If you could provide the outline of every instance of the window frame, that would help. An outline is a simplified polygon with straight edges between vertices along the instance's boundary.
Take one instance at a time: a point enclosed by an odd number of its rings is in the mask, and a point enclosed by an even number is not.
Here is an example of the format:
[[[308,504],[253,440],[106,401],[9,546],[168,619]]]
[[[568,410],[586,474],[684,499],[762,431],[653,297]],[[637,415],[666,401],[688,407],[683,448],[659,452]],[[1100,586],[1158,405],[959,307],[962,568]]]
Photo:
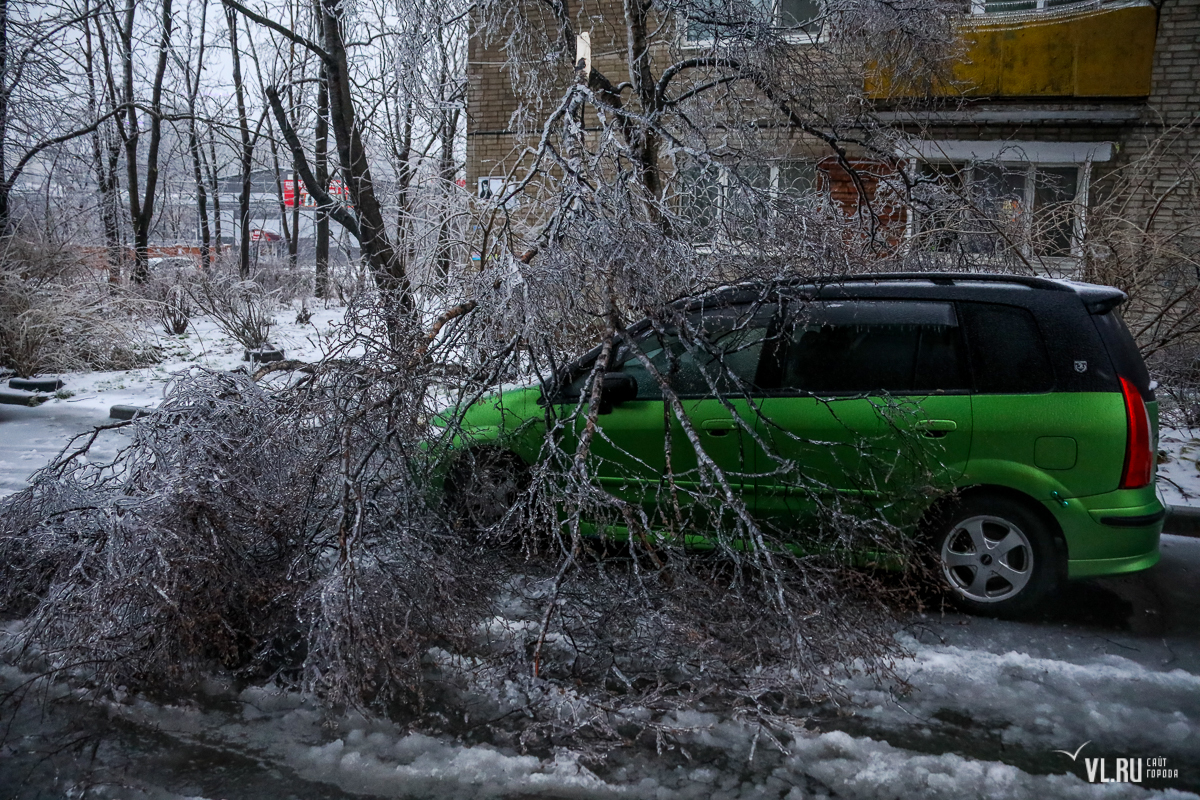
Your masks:
[[[773,27],[782,31],[782,37],[790,43],[802,45],[816,45],[828,40],[823,21],[824,11],[823,8],[817,17],[818,25],[815,32],[782,25],[782,0],[771,0]],[[688,34],[690,19],[680,14],[680,23],[677,28],[678,43],[681,48],[689,50],[712,48],[716,40],[712,37],[692,39]]]
[[[699,308],[684,312],[685,319],[710,313],[715,315],[731,312],[736,318],[747,320],[744,328],[735,327],[729,330],[758,329],[750,324],[760,315],[769,314],[752,376],[748,380],[740,376],[736,379],[743,384],[744,392],[729,392],[719,395],[710,391],[696,392],[680,391],[673,387],[674,395],[681,400],[716,399],[720,396],[729,399],[750,396],[760,396],[762,391],[758,384],[763,364],[763,354],[768,350],[781,322],[783,304],[775,298],[748,302],[738,302],[707,308]],[[647,323],[630,329],[628,335],[635,338],[642,337],[645,341],[660,336],[652,324]],[[618,341],[613,349],[608,369],[623,371],[624,363],[621,359],[622,342]],[[639,390],[638,400],[651,402],[664,400],[663,396],[642,398]],[[660,339],[656,344],[663,344]],[[641,360],[631,355],[634,360]]]
[[[1092,159],[1081,161],[1025,159],[972,159],[925,157],[912,159],[909,163],[909,178],[915,181],[921,178],[919,171],[923,165],[935,168],[950,166],[960,178],[962,186],[969,192],[975,184],[975,170],[980,167],[998,167],[1008,172],[1024,172],[1021,202],[1022,227],[1021,254],[1024,258],[1052,265],[1065,262],[1078,262],[1084,255],[1083,243],[1086,236],[1086,219],[1090,190]],[[1071,225],[1069,254],[1044,255],[1036,251],[1033,239],[1038,171],[1042,169],[1075,168],[1075,196],[1069,202],[1073,207]],[[906,238],[912,242],[921,233],[922,214],[910,204],[906,222]]]
[[[767,352],[782,322],[784,302],[774,297],[745,302],[736,302],[709,308],[698,308],[682,312],[687,317],[709,313],[720,313],[734,309],[743,309],[742,313],[749,313],[747,319],[752,320],[762,313],[770,313],[754,372],[746,389],[754,391],[751,396],[761,396],[762,390],[758,384],[761,377],[764,360],[762,355]],[[579,395],[567,391],[575,381],[592,373],[596,361],[603,353],[603,345],[598,345],[563,367],[556,376],[556,384],[552,396],[554,405],[574,405],[579,403]],[[609,354],[608,360],[600,374],[620,370],[623,366],[621,355],[625,337],[645,339],[659,336],[651,320],[644,319],[626,329],[624,336],[619,336],[614,342]],[[679,400],[716,398],[713,393],[675,392]],[[653,402],[662,400],[662,396],[655,398],[638,398],[639,401]],[[730,393],[727,398],[745,395]]]
[[[730,177],[741,164],[718,163],[709,165],[697,165],[704,169],[712,167],[717,170],[715,185],[715,205],[712,224],[714,235],[703,240],[696,240],[692,243],[702,248],[717,243],[736,243],[738,239],[731,239],[725,235],[728,210],[730,206],[730,193],[735,186]],[[788,191],[780,187],[780,180],[786,164],[803,164],[812,168],[812,183],[810,187],[793,195],[797,197],[819,194],[820,175],[819,160],[805,157],[782,157],[769,160],[752,166],[769,166],[769,184],[765,191],[774,199],[788,195]],[[684,177],[685,169],[680,169],[675,172],[679,189],[687,188]],[[678,193],[680,214],[685,210],[683,202],[688,196]],[[776,212],[772,210],[771,219],[776,218]]]

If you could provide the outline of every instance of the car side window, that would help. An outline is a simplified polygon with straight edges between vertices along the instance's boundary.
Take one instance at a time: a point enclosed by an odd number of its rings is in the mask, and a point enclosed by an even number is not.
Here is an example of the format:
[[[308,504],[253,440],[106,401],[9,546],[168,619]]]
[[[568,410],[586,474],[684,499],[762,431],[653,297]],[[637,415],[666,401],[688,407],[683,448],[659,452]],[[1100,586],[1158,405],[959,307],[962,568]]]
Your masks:
[[[1054,377],[1046,347],[1034,317],[1028,310],[1020,307],[986,303],[965,302],[960,305],[966,329],[976,392],[988,394],[1042,393],[1053,390]]]
[[[873,300],[791,302],[785,326],[786,352],[780,354],[780,386],[782,391],[830,395],[857,395],[884,392],[898,394],[919,392],[964,391],[968,389],[962,340],[953,304],[945,302]]]
[[[650,329],[638,336],[638,346],[660,375],[666,376],[672,389],[681,397],[707,397],[718,393],[736,395],[746,392],[753,386],[764,341],[777,307],[772,304],[723,307],[689,314],[687,320],[688,335],[683,336],[674,325],[660,333]],[[619,369],[637,380],[639,400],[662,399],[662,387],[629,346],[623,346],[616,357]]]

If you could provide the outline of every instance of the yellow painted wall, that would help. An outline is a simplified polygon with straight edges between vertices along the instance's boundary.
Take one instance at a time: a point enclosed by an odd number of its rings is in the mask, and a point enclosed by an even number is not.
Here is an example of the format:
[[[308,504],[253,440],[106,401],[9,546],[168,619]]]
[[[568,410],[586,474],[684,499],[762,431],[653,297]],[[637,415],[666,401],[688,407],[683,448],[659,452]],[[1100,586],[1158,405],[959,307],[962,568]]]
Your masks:
[[[953,82],[932,88],[904,85],[868,70],[867,91],[874,96],[928,94],[975,97],[1054,98],[1144,97],[1149,95],[1156,34],[1157,10],[1151,6],[1138,6],[1095,12],[1086,12],[1055,18],[1050,16],[1008,17],[970,17],[959,24],[967,48],[964,60],[953,69]]]
[[[1143,97],[1149,95],[1156,33],[1156,8],[1140,6],[1017,25],[969,21],[961,27],[968,46],[967,59],[955,69],[955,90],[969,96],[1037,97]]]

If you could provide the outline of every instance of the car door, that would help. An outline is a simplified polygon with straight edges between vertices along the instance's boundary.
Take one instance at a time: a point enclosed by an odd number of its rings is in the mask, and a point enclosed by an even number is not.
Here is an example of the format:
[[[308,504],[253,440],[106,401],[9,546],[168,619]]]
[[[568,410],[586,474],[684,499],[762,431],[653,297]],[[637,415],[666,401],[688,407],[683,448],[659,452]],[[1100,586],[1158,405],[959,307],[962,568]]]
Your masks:
[[[680,325],[640,326],[617,349],[610,368],[636,380],[637,398],[617,404],[597,418],[597,428],[589,450],[589,465],[606,490],[622,498],[642,504],[654,524],[674,529],[703,527],[707,523],[696,515],[713,504],[696,502],[697,498],[729,489],[740,495],[755,484],[747,476],[755,458],[752,449],[755,414],[753,410],[754,380],[768,328],[779,307],[775,304],[749,303],[695,310],[680,316]],[[576,443],[586,423],[586,406],[576,417],[572,426]]]
[[[863,511],[863,504],[880,510],[917,505],[929,486],[949,487],[963,472],[970,453],[972,417],[965,349],[953,303],[906,300],[790,301],[778,344],[764,359],[763,384],[769,388],[757,426],[767,449],[758,465],[757,513],[785,530],[821,508]]]

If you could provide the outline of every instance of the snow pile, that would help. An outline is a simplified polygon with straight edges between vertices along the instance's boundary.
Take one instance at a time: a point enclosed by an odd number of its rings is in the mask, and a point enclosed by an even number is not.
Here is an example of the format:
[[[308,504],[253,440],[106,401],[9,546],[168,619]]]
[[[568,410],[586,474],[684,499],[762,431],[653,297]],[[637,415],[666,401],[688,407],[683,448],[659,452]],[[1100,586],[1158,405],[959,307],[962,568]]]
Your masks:
[[[100,728],[139,732],[121,748],[99,747],[90,763],[54,755],[58,787],[87,784],[108,787],[99,797],[346,797],[360,795],[451,800],[500,797],[605,798],[628,797],[662,800],[848,798],[902,800],[909,798],[1091,798],[1196,797],[1177,791],[1154,792],[1132,785],[1090,784],[1073,774],[1035,775],[1010,765],[953,754],[926,755],[841,731],[816,733],[790,726],[780,731],[784,752],[771,745],[759,727],[713,713],[677,711],[661,721],[678,734],[657,753],[653,748],[615,752],[608,762],[590,769],[566,749],[539,756],[411,732],[395,723],[353,715],[329,717],[291,693],[260,687],[237,692],[213,683],[191,700],[172,705],[132,696],[89,705],[81,691],[66,691],[60,683],[49,694],[59,702],[48,706],[51,723],[56,715],[79,721],[95,714]],[[16,720],[0,754],[0,780],[9,781],[26,763],[19,756],[50,724],[32,703]],[[0,689],[8,690],[32,677],[10,668],[0,669]],[[920,660],[928,671],[958,653],[930,651]],[[1113,664],[1131,679],[1148,677]],[[185,774],[182,752],[198,774]],[[1179,679],[1169,673],[1159,689]],[[1104,679],[1118,680],[1116,670]],[[11,757],[11,772],[2,764]]]
[[[1156,671],[1114,654],[1081,665],[1015,651],[997,655],[979,649],[954,646],[921,646],[909,641],[915,652],[915,665],[902,671],[917,690],[897,700],[871,686],[858,686],[854,697],[873,706],[859,713],[864,718],[887,723],[888,728],[911,727],[917,735],[929,736],[931,728],[942,727],[947,722],[991,731],[1002,745],[1045,751],[1055,748],[1073,749],[1085,741],[1092,741],[1097,751],[1179,757],[1192,756],[1200,749],[1200,676],[1182,670]]]

